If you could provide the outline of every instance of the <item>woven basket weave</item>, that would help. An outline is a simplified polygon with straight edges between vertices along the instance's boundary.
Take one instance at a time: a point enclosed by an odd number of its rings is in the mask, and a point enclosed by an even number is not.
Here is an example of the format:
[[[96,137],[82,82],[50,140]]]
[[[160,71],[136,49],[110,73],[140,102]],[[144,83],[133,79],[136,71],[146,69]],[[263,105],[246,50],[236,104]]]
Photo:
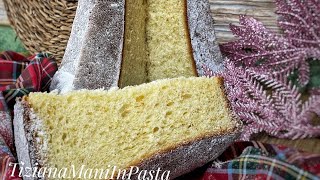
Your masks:
[[[59,62],[61,61],[69,36],[77,5],[77,0],[3,0],[5,3],[8,16],[9,14],[9,19],[16,31],[19,37],[30,52],[33,53],[41,51],[46,51],[54,54]],[[218,42],[220,43],[232,40],[234,36],[232,34],[229,29],[229,23],[237,23],[239,19],[239,15],[242,14],[253,16],[261,21],[269,28],[275,31],[279,32],[276,21],[277,17],[274,13],[275,9],[275,5],[274,0],[261,0],[252,2],[245,0],[209,0],[212,15],[216,23],[215,28]]]
[[[58,64],[60,64],[68,41],[71,30],[73,19],[74,19],[77,6],[77,1],[73,0],[72,1],[68,0],[4,0],[5,7],[8,15],[9,20],[14,29],[26,48],[30,53],[43,52],[47,52],[51,53],[56,57]]]

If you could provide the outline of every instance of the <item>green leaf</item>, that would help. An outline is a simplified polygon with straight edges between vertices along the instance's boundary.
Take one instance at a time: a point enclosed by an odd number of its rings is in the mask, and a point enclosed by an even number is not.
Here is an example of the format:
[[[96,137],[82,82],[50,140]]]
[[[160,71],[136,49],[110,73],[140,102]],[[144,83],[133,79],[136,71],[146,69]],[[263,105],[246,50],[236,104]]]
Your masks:
[[[315,88],[320,88],[320,61],[318,60],[309,60],[310,70],[310,79],[309,83],[305,86],[301,86],[299,82],[298,81],[298,73],[297,69],[293,71],[293,73],[292,74],[288,76],[288,80],[294,82],[292,83],[298,87],[300,92],[303,93],[310,89]]]

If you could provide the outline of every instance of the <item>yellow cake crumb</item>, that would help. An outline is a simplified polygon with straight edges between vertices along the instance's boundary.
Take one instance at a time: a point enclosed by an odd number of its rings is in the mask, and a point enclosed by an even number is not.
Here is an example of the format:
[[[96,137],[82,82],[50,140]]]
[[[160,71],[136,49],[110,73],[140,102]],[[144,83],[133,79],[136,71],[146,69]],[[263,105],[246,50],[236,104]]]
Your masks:
[[[87,90],[77,91],[61,95],[50,93],[31,93],[28,98],[30,105],[41,119],[47,139],[48,152],[47,153],[49,166],[60,168],[72,165],[86,165],[86,167],[96,168],[103,167],[107,164],[121,168],[125,168],[142,159],[148,158],[157,152],[163,152],[182,143],[232,130],[235,126],[223,92],[219,78],[191,77],[193,78],[179,78],[162,80],[137,86],[117,90],[105,91],[100,90],[92,91]]]

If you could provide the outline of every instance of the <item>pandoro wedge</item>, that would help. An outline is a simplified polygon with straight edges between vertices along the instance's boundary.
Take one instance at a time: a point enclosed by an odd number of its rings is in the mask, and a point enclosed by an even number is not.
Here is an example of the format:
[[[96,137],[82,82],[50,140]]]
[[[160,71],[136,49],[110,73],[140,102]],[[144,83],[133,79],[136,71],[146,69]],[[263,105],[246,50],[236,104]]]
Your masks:
[[[141,170],[155,171],[159,168],[163,171],[170,171],[170,179],[174,178],[186,173],[211,161],[223,152],[225,148],[237,139],[241,130],[241,123],[235,119],[229,107],[222,88],[222,80],[218,78],[190,77],[159,80],[150,83],[119,89],[112,89],[108,91],[98,90],[81,90],[59,95],[55,93],[33,93],[17,102],[15,106],[14,128],[15,140],[19,162],[24,162],[24,167],[32,167],[33,169],[54,168],[60,169],[69,168],[73,165],[78,168],[84,165],[88,168],[97,169],[111,169],[116,166],[115,177],[132,166],[137,167]],[[57,175],[54,177],[46,175],[43,179],[57,179]],[[137,179],[139,175],[138,173],[130,178]],[[111,171],[106,179],[111,178]]]

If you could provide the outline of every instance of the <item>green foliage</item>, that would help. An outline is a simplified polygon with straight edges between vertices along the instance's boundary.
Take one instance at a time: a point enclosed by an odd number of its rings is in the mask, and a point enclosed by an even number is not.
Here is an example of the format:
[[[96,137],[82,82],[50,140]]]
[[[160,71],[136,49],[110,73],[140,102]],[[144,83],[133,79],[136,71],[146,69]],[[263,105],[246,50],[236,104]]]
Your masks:
[[[9,50],[22,53],[26,53],[27,51],[23,46],[21,42],[17,37],[14,31],[11,27],[7,26],[0,25],[0,52],[4,51]]]
[[[319,88],[320,86],[320,61],[311,61],[310,64],[310,70],[311,76],[309,85],[311,85],[309,86],[313,88],[315,87]]]
[[[310,66],[310,80],[306,86],[301,86],[298,80],[298,72],[296,68],[291,75],[287,78],[291,81],[298,87],[301,93],[305,92],[309,89],[316,88],[320,88],[320,61],[312,60],[308,60],[308,62]]]

